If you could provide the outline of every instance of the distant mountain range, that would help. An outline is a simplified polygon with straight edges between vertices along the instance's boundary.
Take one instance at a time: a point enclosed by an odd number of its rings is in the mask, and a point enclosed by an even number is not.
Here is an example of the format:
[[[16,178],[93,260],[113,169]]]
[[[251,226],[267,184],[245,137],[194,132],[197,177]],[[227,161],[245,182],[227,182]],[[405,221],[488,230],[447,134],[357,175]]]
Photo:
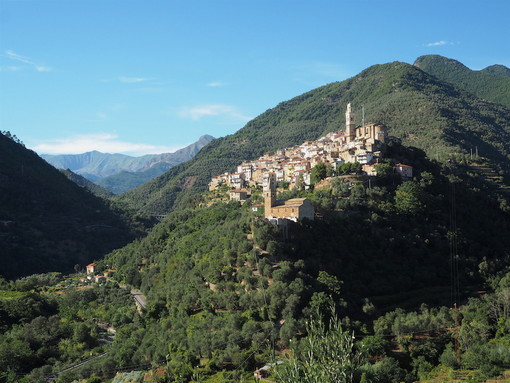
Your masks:
[[[366,122],[384,123],[389,129],[389,134],[401,138],[404,145],[417,147],[426,151],[430,158],[445,160],[452,157],[466,155],[477,148],[480,154],[496,162],[506,169],[510,169],[510,109],[501,100],[510,99],[510,84],[484,94],[483,99],[476,95],[483,90],[482,86],[466,90],[456,77],[448,81],[439,78],[440,73],[447,72],[453,61],[439,56],[425,56],[420,58],[414,66],[406,63],[394,62],[370,67],[359,74],[347,80],[326,85],[281,103],[252,120],[235,134],[215,140],[189,161],[179,165],[147,183],[120,195],[118,199],[145,213],[162,213],[170,211],[198,191],[205,190],[211,176],[233,170],[242,161],[257,158],[265,152],[299,144],[306,140],[313,140],[329,132],[345,129],[345,106],[352,101],[357,113],[355,122],[361,124],[363,105]],[[502,66],[492,66],[483,71],[482,75],[492,84],[509,79],[506,75],[510,70]],[[467,82],[477,83],[480,73],[464,68],[462,72]],[[427,73],[428,68],[436,68],[433,74]],[[463,68],[459,62],[455,67]]]
[[[209,135],[203,135],[194,143],[173,153],[153,154],[136,157],[120,154],[111,154],[95,151],[74,155],[70,154],[64,155],[50,155],[44,154],[40,156],[57,169],[68,169],[115,193],[120,193],[142,184],[159,175],[176,165],[189,160],[204,146],[215,138]]]

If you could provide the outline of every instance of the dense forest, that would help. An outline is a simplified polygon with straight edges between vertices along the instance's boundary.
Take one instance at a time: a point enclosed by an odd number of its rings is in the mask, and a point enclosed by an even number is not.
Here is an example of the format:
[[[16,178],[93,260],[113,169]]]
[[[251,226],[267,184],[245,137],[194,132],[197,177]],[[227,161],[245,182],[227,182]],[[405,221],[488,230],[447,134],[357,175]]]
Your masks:
[[[468,68],[458,61],[437,55],[426,55],[418,58],[413,65],[440,79],[451,83],[475,95],[480,98],[504,105],[510,109],[510,69],[501,65],[493,65],[478,71],[474,71]]]
[[[0,382],[116,383],[139,382],[256,382],[255,371],[271,382],[463,382],[510,381],[510,114],[507,107],[475,98],[476,92],[439,79],[414,66],[397,62],[373,66],[345,82],[327,85],[280,104],[253,120],[236,134],[212,141],[194,159],[176,167],[152,181],[113,199],[99,198],[51,167],[8,132],[0,135],[0,238],[2,267],[0,281]],[[383,161],[375,166],[377,176],[362,175],[360,163],[346,163],[336,168],[319,163],[311,171],[312,186],[279,184],[278,199],[308,198],[315,208],[316,219],[289,223],[285,230],[263,219],[261,187],[250,187],[247,202],[230,201],[227,187],[205,192],[210,176],[233,170],[240,161],[342,129],[346,102],[365,107],[366,120],[385,123],[391,134],[403,140],[389,140]],[[394,170],[397,162],[413,166],[413,179],[402,179]],[[166,213],[166,217],[157,224],[137,214]],[[506,77],[504,67],[488,67],[483,73]],[[141,292],[148,298],[145,306],[133,297]],[[84,271],[84,266],[95,258],[95,271]]]
[[[44,161],[35,153],[25,148],[22,143],[6,131],[0,138],[0,260],[2,264],[0,275],[7,278],[14,278],[35,273],[51,271],[72,272],[76,264],[84,265],[116,248],[123,246],[144,233],[149,223],[145,218],[137,217],[107,200],[93,195],[90,191],[70,180],[62,173]]]
[[[95,195],[102,198],[107,199],[113,196],[113,193],[106,189],[90,181],[84,177],[80,175],[75,173],[69,169],[60,169],[61,172],[69,179],[78,185],[85,188]]]
[[[280,198],[303,197],[310,198],[321,218],[291,225],[287,237],[250,208],[261,200],[260,190],[254,189],[248,203],[228,202],[225,191],[202,193],[196,205],[174,211],[146,236],[112,253],[98,264],[99,270],[117,270],[106,286],[92,288],[93,297],[73,297],[74,309],[62,305],[61,300],[68,302],[76,289],[62,290],[58,298],[28,279],[4,284],[4,293],[12,297],[3,303],[2,318],[6,331],[2,341],[8,349],[20,346],[25,354],[0,354],[11,382],[27,374],[27,381],[57,373],[74,360],[59,347],[48,360],[36,342],[23,334],[45,318],[61,323],[71,311],[88,324],[92,340],[81,347],[97,355],[105,349],[98,349],[96,323],[99,317],[117,330],[106,354],[79,368],[59,373],[58,382],[70,382],[80,377],[106,379],[116,371],[159,368],[160,382],[226,382],[250,379],[255,369],[278,360],[271,379],[283,382],[318,382],[367,381],[380,382],[445,381],[445,376],[469,376],[472,381],[483,381],[510,369],[510,331],[509,290],[510,206],[505,187],[507,174],[486,159],[442,164],[428,160],[422,150],[393,144],[388,149],[389,162],[378,165],[378,176],[369,184],[338,173],[324,183],[318,170],[315,190],[280,190]],[[14,325],[11,302],[30,291],[45,297],[48,309]],[[140,316],[117,283],[138,287],[147,295],[149,304]],[[413,181],[404,182],[391,171],[393,161],[413,164],[416,173]],[[88,307],[81,299],[97,302],[105,314],[79,314]],[[67,328],[54,327],[66,339],[77,333],[71,320]],[[44,355],[34,365],[25,365],[22,359],[31,353]],[[497,180],[478,171],[482,166],[498,170]],[[109,294],[126,296],[114,307],[109,307]],[[459,360],[453,346],[456,333],[460,348]],[[457,314],[452,309],[453,303],[460,305]],[[324,371],[324,363],[333,366]]]
[[[351,79],[326,85],[282,103],[260,115],[234,134],[211,142],[192,160],[171,169],[163,175],[133,190],[118,196],[118,200],[142,212],[154,214],[163,214],[188,201],[197,192],[205,190],[211,176],[234,170],[240,161],[257,158],[265,152],[299,144],[306,140],[313,140],[329,132],[344,129],[346,103],[352,102],[355,108],[357,123],[361,123],[361,108],[364,104],[365,120],[382,123],[388,126],[390,135],[401,138],[404,144],[423,149],[432,158],[443,161],[453,156],[468,154],[478,148],[479,153],[508,169],[510,165],[510,112],[504,106],[480,99],[409,64],[395,62],[370,67]]]

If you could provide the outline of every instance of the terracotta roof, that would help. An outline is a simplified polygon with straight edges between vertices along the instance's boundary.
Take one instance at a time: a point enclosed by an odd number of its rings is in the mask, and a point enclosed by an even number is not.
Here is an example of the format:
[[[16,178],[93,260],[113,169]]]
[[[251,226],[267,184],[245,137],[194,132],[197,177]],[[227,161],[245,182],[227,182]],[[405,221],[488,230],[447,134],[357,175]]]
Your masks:
[[[289,207],[298,207],[303,205],[306,198],[293,198],[295,199],[291,199],[282,201],[277,201],[277,205],[272,208]]]
[[[394,166],[399,167],[407,167],[412,168],[412,166],[403,164],[397,164]]]

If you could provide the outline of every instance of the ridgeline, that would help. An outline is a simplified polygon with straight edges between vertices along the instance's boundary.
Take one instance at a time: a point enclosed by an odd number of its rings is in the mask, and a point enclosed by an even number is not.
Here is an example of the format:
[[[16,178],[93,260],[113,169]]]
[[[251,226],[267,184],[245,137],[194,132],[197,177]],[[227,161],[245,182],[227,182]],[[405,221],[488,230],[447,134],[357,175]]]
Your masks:
[[[119,201],[145,214],[161,214],[169,212],[175,207],[187,203],[196,192],[205,190],[211,176],[232,170],[242,161],[257,158],[265,152],[298,144],[306,140],[313,140],[327,133],[344,128],[344,114],[347,103],[352,102],[357,111],[356,121],[361,121],[361,106],[364,105],[365,120],[385,124],[389,129],[389,134],[401,138],[404,145],[411,145],[422,149],[432,158],[443,161],[449,158],[465,156],[478,148],[479,154],[496,162],[506,169],[510,168],[510,113],[507,107],[480,99],[409,64],[395,62],[370,67],[351,79],[321,87],[282,103],[260,115],[234,134],[216,140],[209,144],[190,161],[179,165],[157,178],[117,197]]]
[[[137,222],[125,212],[68,179],[64,174],[47,163],[36,154],[3,134],[0,134],[0,239],[1,246],[0,259],[2,264],[1,275],[9,279],[31,274],[51,271],[72,272],[76,264],[84,265],[95,259],[101,258],[113,249],[123,246],[144,232],[144,227],[141,222]]]

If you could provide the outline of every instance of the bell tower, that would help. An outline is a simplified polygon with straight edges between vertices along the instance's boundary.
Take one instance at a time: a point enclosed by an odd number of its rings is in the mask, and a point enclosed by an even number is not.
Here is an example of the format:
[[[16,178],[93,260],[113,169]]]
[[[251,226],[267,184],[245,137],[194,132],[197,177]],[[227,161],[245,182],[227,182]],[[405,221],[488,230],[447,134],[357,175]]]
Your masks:
[[[347,142],[351,142],[354,141],[355,137],[356,129],[355,122],[355,118],[353,110],[352,105],[351,103],[348,103],[346,112],[345,117],[346,115],[346,131],[345,133],[347,137]]]
[[[276,177],[275,173],[270,172],[265,175],[264,180],[263,188],[264,204],[264,214],[265,218],[271,217],[271,207],[275,206],[276,200]]]

